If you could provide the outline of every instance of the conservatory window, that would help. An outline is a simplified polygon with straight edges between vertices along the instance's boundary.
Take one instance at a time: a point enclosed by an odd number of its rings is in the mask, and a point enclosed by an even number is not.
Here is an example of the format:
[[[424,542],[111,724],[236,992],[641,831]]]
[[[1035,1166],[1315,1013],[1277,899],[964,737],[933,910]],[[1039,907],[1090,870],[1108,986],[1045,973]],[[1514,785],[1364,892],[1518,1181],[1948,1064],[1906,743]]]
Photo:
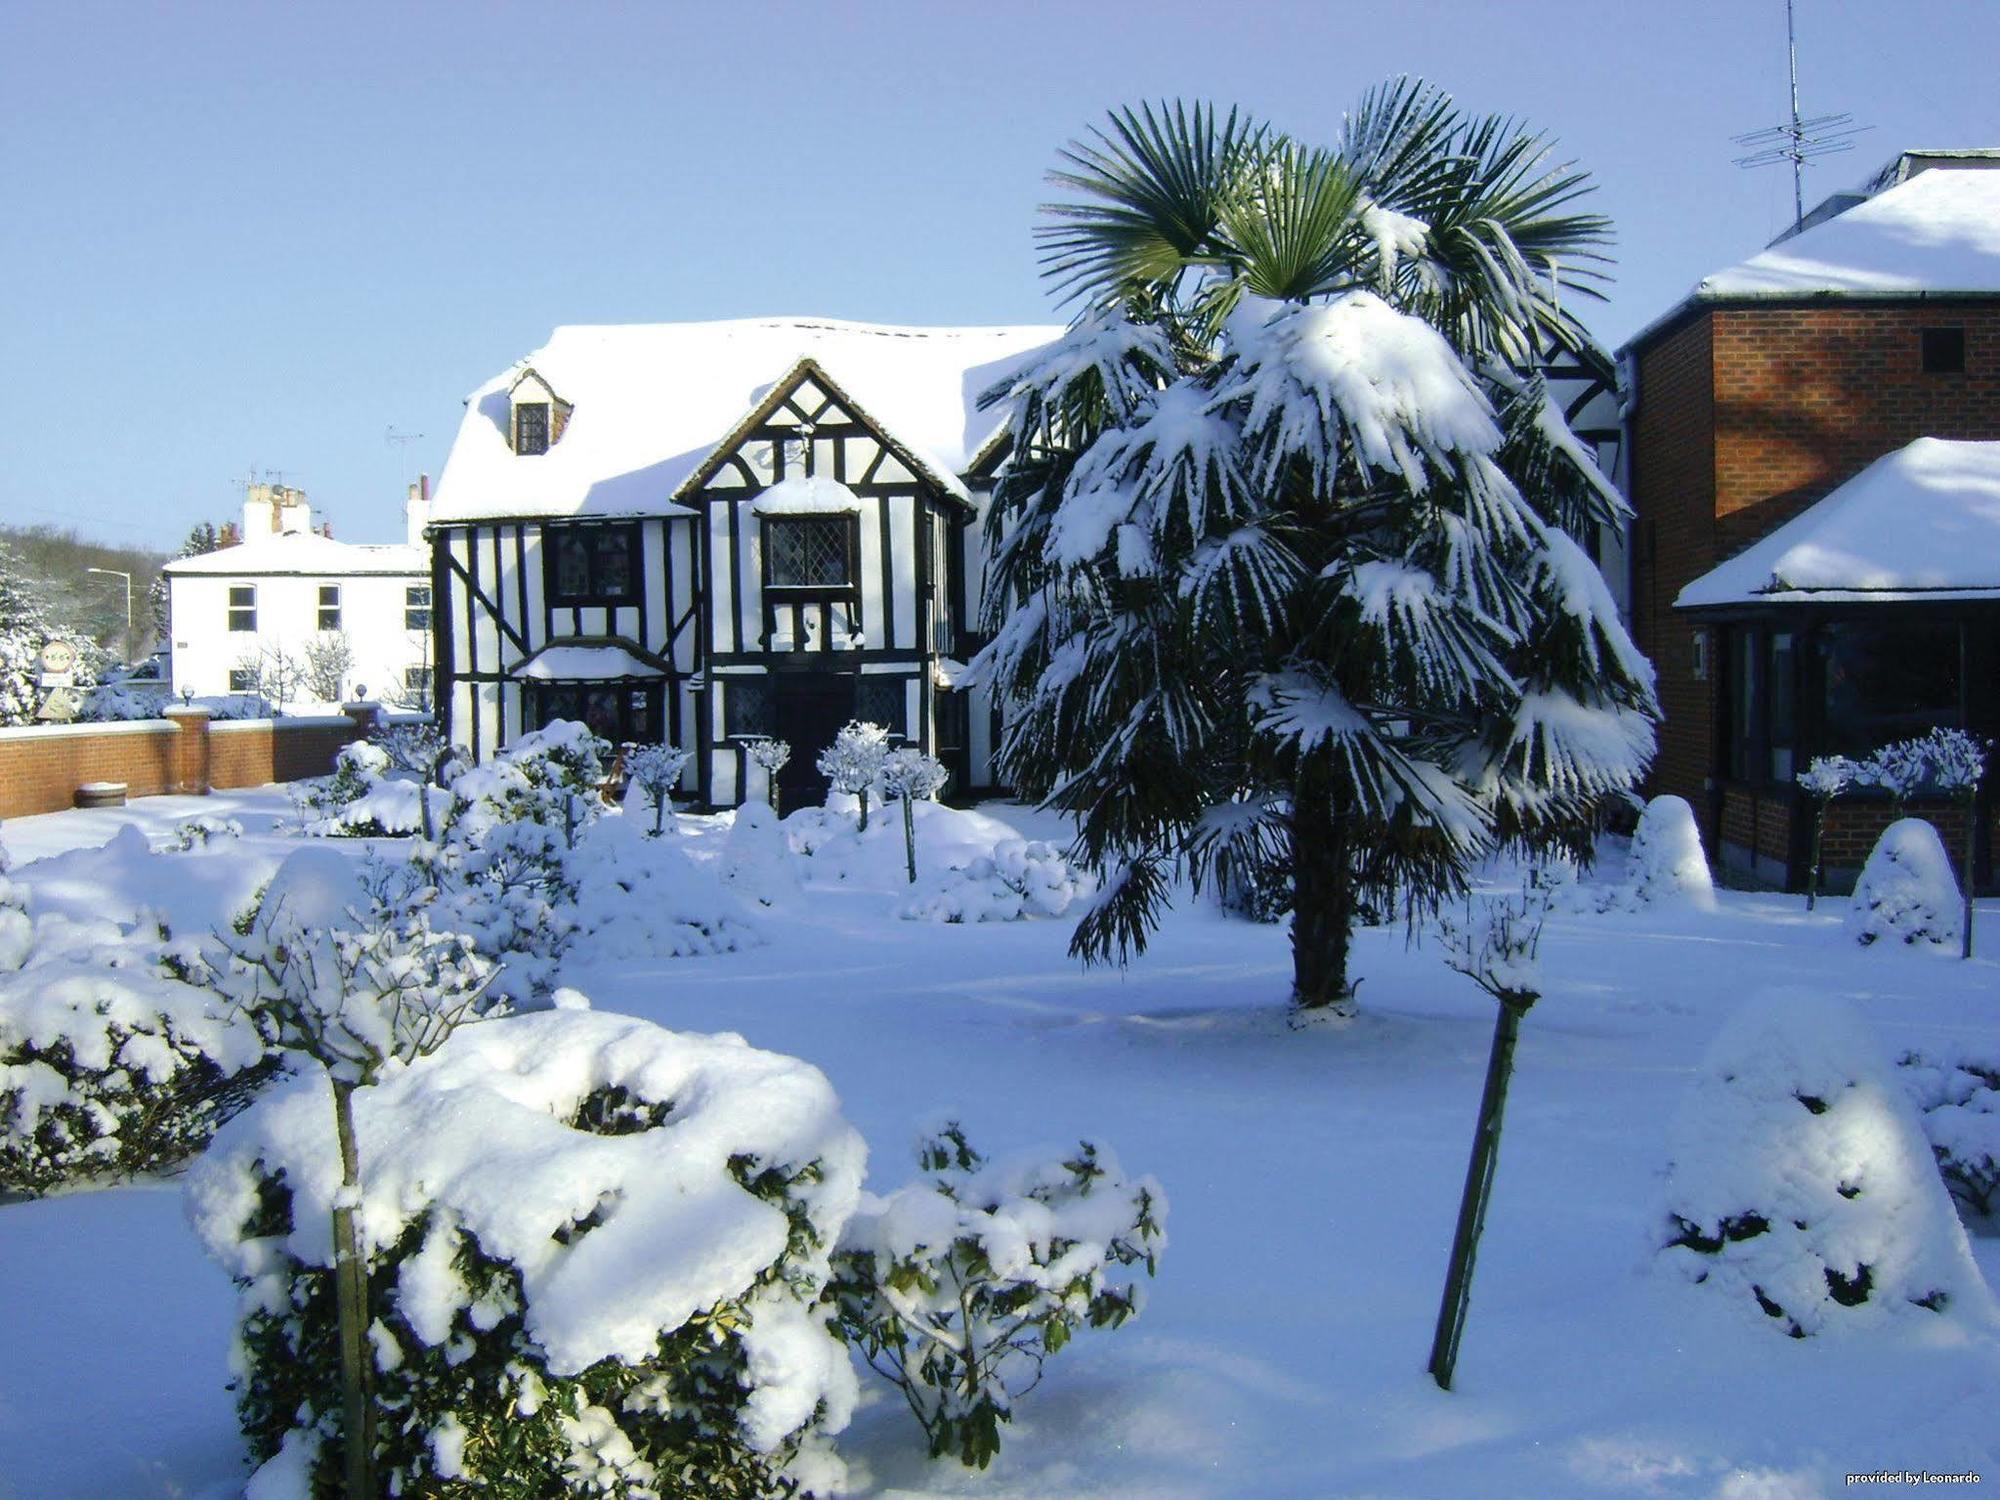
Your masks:
[[[257,631],[256,590],[255,585],[240,585],[229,587],[227,620],[229,632],[253,632]]]
[[[1840,622],[1827,626],[1823,649],[1825,752],[1865,757],[1886,744],[1925,733],[1935,726],[1956,726],[1960,719],[1960,659],[1958,626],[1953,621],[1888,623]]]

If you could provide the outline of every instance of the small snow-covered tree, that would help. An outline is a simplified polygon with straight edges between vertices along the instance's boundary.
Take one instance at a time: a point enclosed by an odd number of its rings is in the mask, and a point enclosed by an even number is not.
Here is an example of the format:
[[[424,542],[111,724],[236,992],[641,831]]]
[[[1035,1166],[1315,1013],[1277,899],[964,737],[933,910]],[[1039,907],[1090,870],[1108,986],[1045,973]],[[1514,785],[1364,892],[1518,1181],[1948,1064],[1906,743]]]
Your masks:
[[[339,1189],[331,1204],[330,1221],[340,1357],[342,1471],[347,1495],[375,1495],[375,1414],[371,1398],[367,1264],[355,1216],[363,1197],[354,1103],[356,1093],[373,1085],[391,1065],[406,1065],[437,1050],[455,1028],[478,1014],[495,969],[463,935],[433,931],[423,907],[407,902],[396,912],[357,883],[353,862],[328,850],[311,849],[296,852],[279,868],[246,932],[218,933],[201,958],[200,978],[256,1024],[273,1046],[300,1054],[322,1067],[328,1080],[338,1148]]]
[[[1050,275],[1083,305],[1066,336],[1020,371],[1006,391],[1014,449],[990,509],[989,643],[972,670],[1011,702],[1000,758],[1012,782],[1077,817],[1079,856],[1108,877],[1071,948],[1092,961],[1143,948],[1181,869],[1203,882],[1252,844],[1279,841],[1292,878],[1293,1002],[1305,1009],[1351,1011],[1350,938],[1364,911],[1433,906],[1463,891],[1471,864],[1499,842],[1589,856],[1601,804],[1637,784],[1654,750],[1653,676],[1577,536],[1628,513],[1530,369],[1550,346],[1582,351],[1589,338],[1569,309],[1601,255],[1606,221],[1572,209],[1588,179],[1547,162],[1548,142],[1501,119],[1473,119],[1426,85],[1398,82],[1367,97],[1328,150],[1202,107],[1118,112],[1092,140],[1070,145],[1057,180],[1080,193],[1042,229]]]
[[[1850,900],[1846,930],[1863,947],[1879,943],[1947,949],[1961,945],[1962,903],[1942,841],[1932,824],[1921,818],[1905,817],[1885,829],[1870,854]]]
[[[889,747],[887,729],[870,722],[851,720],[838,731],[834,740],[817,758],[816,768],[826,777],[833,792],[857,796],[859,804],[859,831],[865,832],[868,826],[870,794],[874,791]]]
[[[1710,911],[1716,906],[1713,883],[1694,813],[1685,799],[1670,794],[1653,798],[1643,811],[1631,842],[1623,901],[1634,909],[1677,906]]]
[[[1862,780],[1862,767],[1845,756],[1814,757],[1805,771],[1796,776],[1797,785],[1814,803],[1807,896],[1809,912],[1814,909],[1821,881],[1822,851],[1825,824],[1830,802]]]
[[[932,1457],[953,1455],[968,1467],[985,1468],[1000,1449],[1000,1425],[1011,1421],[1014,1404],[1039,1382],[1045,1362],[1085,1328],[1116,1328],[1142,1309],[1143,1284],[1118,1277],[1121,1268],[1141,1267],[1153,1275],[1165,1245],[1166,1198],[1154,1178],[1126,1178],[1113,1158],[1086,1140],[1071,1158],[988,1166],[954,1121],[919,1146],[919,1165],[931,1177],[882,1199],[867,1195],[838,1244],[830,1290],[842,1334],[875,1371],[899,1389],[924,1431]]]
[[[902,805],[902,820],[905,837],[907,878],[912,885],[917,880],[914,802],[933,799],[949,780],[949,772],[940,760],[914,747],[905,747],[890,752],[883,758],[878,783],[885,801],[899,801]]]
[[[1983,1323],[1993,1316],[1991,1302],[1918,1125],[1874,1038],[1850,1001],[1822,993],[1783,989],[1765,992],[1742,1004],[1717,1036],[1676,1125],[1667,1189],[1666,1263],[1689,1280],[1738,1299],[1795,1339],[1903,1318],[1956,1317],[1970,1305]]]
[[[324,630],[311,636],[301,649],[300,676],[305,691],[321,702],[341,702],[354,665],[355,657],[351,641],[343,630]]]
[[[664,834],[666,814],[672,809],[672,795],[691,753],[674,745],[641,745],[627,753],[624,764],[627,775],[654,814],[652,835]]]
[[[773,812],[781,812],[778,773],[790,760],[792,748],[788,741],[771,737],[758,737],[749,741],[747,751],[749,760],[765,773],[768,802]]]

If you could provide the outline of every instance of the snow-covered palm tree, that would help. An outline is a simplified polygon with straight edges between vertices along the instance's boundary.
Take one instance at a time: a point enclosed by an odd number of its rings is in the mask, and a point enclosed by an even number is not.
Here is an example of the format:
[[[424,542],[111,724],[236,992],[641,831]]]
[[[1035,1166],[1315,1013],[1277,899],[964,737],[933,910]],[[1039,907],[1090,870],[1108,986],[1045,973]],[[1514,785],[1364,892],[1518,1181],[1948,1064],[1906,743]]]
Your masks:
[[[1361,913],[1403,900],[1422,908],[1461,890],[1469,864],[1499,841],[1586,851],[1601,799],[1637,782],[1654,748],[1652,677],[1576,535],[1625,512],[1533,372],[1544,351],[1588,341],[1558,293],[1590,287],[1608,237],[1604,219],[1573,210],[1587,178],[1546,162],[1546,142],[1503,120],[1468,118],[1435,89],[1403,81],[1369,95],[1328,150],[1204,107],[1125,110],[1066,152],[1055,180],[1079,197],[1046,209],[1044,271],[1080,308],[1068,333],[1006,388],[1016,448],[995,495],[987,646],[977,667],[1013,704],[1001,754],[1011,779],[1079,818],[1079,854],[1107,877],[1071,948],[1091,960],[1142,949],[1178,869],[1203,879],[1290,877],[1297,1005],[1350,1007],[1349,939]]]

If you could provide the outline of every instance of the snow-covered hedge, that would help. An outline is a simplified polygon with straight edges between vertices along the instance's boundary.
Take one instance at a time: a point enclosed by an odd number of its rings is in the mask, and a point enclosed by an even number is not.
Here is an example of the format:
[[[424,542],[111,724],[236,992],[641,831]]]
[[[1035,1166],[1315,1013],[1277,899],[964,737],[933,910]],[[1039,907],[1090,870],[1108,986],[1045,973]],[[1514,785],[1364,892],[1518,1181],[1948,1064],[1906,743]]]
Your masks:
[[[264,1044],[253,1024],[230,1014],[211,993],[171,976],[160,964],[166,935],[156,922],[78,921],[60,913],[43,913],[31,922],[0,876],[0,1189],[37,1195],[69,1182],[162,1170],[200,1149],[220,1122],[242,1106],[269,1074]]]
[[[1970,1215],[1991,1219],[2000,1208],[2000,1046],[1997,1042],[1982,1052],[1963,1052],[1945,1062],[1912,1052],[1902,1057],[1900,1075],[1916,1107],[1944,1182]]]
[[[1046,842],[1011,839],[1000,842],[990,855],[977,855],[965,867],[945,870],[930,887],[903,906],[900,913],[905,919],[965,923],[1060,916],[1095,893],[1097,883],[1089,873],[1072,867],[1059,850]]]
[[[746,902],[724,885],[713,866],[700,866],[675,842],[648,838],[632,818],[599,821],[582,834],[564,862],[573,896],[559,914],[574,930],[558,955],[571,949],[590,962],[639,961],[729,952],[762,943],[762,934]],[[742,810],[770,816],[768,809],[754,804]],[[752,895],[737,881],[737,890]]]
[[[797,892],[798,884],[792,855],[776,813],[765,803],[747,802],[735,809],[720,861],[721,881],[745,898],[767,907]]]
[[[1662,1256],[1688,1279],[1717,1289],[1795,1338],[1895,1319],[1967,1315],[1990,1320],[1994,1310],[1913,1112],[1871,1033],[1851,1003],[1802,990],[1776,990],[1748,1001],[1718,1034],[1680,1118],[1667,1185],[1669,1239]]]
[[[951,1456],[983,1469],[1000,1450],[1000,1425],[1011,1421],[1013,1403],[1039,1381],[1044,1363],[1084,1328],[1117,1327],[1141,1309],[1144,1289],[1133,1267],[1153,1274],[1165,1245],[1166,1198],[1157,1180],[1125,1177],[1114,1158],[1085,1141],[1071,1157],[988,1165],[953,1122],[919,1146],[919,1165],[932,1176],[886,1197],[866,1195],[838,1245],[832,1291],[843,1333],[878,1373],[898,1387],[923,1427],[932,1457]]]
[[[1847,920],[1847,931],[1862,947],[1884,942],[1889,946],[1922,946],[1956,950],[1962,935],[1962,900],[1943,844],[1934,826],[1920,818],[1902,818],[1885,829],[1870,854],[1852,895]]]
[[[824,1440],[846,1423],[856,1395],[854,1372],[821,1301],[832,1246],[857,1202],[865,1149],[818,1070],[727,1036],[677,1035],[642,1021],[570,1008],[466,1026],[434,1053],[355,1095],[363,1197],[357,1215],[371,1270],[371,1336],[380,1475],[390,1494],[759,1496],[834,1490],[842,1475]],[[189,1218],[241,1289],[236,1354],[240,1414],[266,1495],[335,1497],[339,1486],[329,1434],[339,1411],[329,1227],[340,1170],[323,1076],[287,1086],[229,1124],[187,1178]]]

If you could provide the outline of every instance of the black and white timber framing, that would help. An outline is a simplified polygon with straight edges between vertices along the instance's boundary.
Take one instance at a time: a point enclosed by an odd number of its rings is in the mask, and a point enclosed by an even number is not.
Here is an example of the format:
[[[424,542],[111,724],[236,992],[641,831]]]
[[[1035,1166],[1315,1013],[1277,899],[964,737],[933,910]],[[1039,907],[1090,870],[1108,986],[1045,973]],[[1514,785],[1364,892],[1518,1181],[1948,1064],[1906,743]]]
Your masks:
[[[694,752],[683,788],[705,805],[728,806],[768,791],[745,749],[757,734],[789,739],[793,758],[780,780],[789,802],[816,789],[812,762],[839,724],[859,715],[945,760],[955,795],[992,791],[996,718],[985,695],[954,690],[951,677],[979,643],[968,633],[981,559],[979,509],[990,480],[946,475],[901,443],[811,358],[800,359],[653,514],[443,519],[431,527],[440,706],[446,733],[477,760],[580,701],[617,716],[592,726],[608,737],[673,742]],[[636,566],[616,589],[565,593],[556,568],[561,547],[629,554]],[[786,577],[771,540],[785,526],[814,550],[815,577]],[[994,444],[974,468],[990,476]]]

